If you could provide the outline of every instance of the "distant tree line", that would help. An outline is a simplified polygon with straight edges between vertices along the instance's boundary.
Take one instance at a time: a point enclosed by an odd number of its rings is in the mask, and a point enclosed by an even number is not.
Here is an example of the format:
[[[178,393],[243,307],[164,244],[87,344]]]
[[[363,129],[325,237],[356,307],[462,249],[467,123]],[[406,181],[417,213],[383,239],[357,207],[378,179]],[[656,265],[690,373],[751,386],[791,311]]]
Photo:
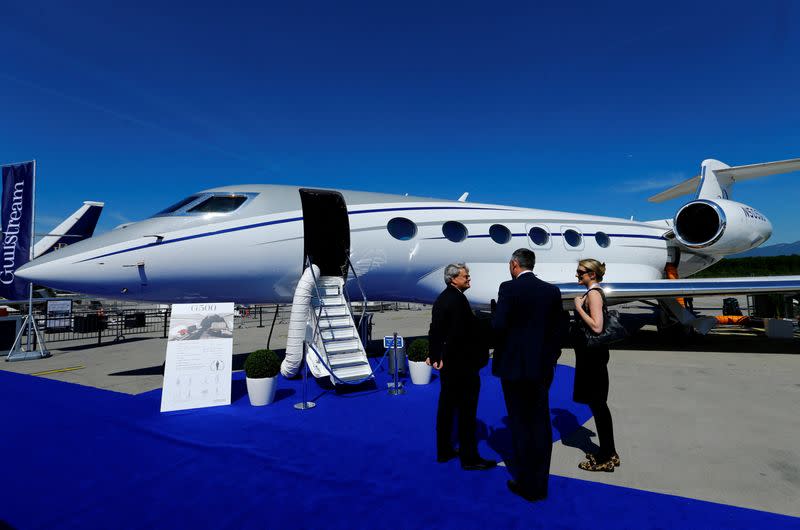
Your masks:
[[[742,277],[753,276],[767,276],[800,275],[800,254],[785,256],[756,257],[738,258],[726,258],[692,276],[694,278]]]

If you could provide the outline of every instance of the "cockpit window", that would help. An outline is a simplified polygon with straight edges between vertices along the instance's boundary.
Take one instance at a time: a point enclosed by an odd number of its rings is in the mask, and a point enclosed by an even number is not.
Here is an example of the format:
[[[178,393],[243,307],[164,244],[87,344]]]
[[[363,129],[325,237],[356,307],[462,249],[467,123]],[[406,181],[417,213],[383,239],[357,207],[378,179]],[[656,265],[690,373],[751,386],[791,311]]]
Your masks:
[[[193,195],[154,215],[154,217],[163,216],[187,216],[213,214],[227,214],[235,211],[259,194],[252,192],[205,192]]]
[[[161,215],[169,214],[175,212],[180,209],[184,207],[198,199],[201,195],[193,195],[182,200],[155,214],[156,216]]]
[[[233,212],[247,200],[247,196],[243,195],[226,195],[224,196],[211,196],[188,210],[187,213],[226,213]]]

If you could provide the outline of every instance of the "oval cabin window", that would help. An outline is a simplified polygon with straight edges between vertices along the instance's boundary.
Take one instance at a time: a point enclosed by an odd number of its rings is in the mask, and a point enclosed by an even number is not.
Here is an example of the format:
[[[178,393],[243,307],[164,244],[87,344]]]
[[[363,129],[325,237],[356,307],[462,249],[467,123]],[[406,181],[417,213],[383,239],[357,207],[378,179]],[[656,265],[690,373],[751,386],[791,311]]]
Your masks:
[[[497,224],[493,224],[490,228],[489,232],[491,239],[495,242],[499,244],[504,244],[508,243],[511,239],[511,233],[509,229],[503,225]]]
[[[466,226],[459,222],[453,221],[447,221],[442,227],[442,231],[445,238],[453,242],[460,242],[467,238],[468,232]]]
[[[569,229],[564,232],[564,238],[568,245],[572,247],[576,247],[580,245],[582,241],[582,235],[576,231],[571,229]]]
[[[529,236],[532,242],[537,245],[540,246],[546,245],[548,243],[550,236],[547,231],[540,227],[533,227],[529,232]]]
[[[407,218],[398,217],[390,220],[387,225],[388,232],[396,239],[405,241],[410,240],[416,236],[417,232],[417,227],[415,223]]]

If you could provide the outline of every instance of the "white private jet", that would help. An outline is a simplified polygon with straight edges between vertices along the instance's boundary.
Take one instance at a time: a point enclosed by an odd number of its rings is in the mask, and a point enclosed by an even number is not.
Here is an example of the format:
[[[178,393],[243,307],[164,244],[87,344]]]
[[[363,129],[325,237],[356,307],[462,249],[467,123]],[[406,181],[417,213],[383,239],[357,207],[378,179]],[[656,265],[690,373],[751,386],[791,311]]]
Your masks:
[[[694,193],[696,197],[678,209],[673,219],[642,222],[624,219],[496,205],[384,194],[271,185],[245,185],[216,188],[194,194],[143,221],[127,224],[35,260],[18,270],[20,277],[55,288],[106,297],[161,302],[232,301],[238,303],[291,303],[308,260],[314,263],[314,283],[372,299],[432,303],[443,287],[443,267],[460,260],[469,264],[473,287],[465,293],[473,306],[486,307],[497,294],[499,284],[509,278],[507,261],[515,248],[528,247],[536,253],[536,275],[559,286],[566,302],[584,289],[574,282],[576,263],[583,258],[597,258],[608,265],[604,287],[611,302],[693,295],[800,291],[800,276],[709,280],[665,279],[668,265],[676,266],[681,278],[705,268],[727,255],[754,248],[770,238],[773,226],[761,212],[730,199],[733,182],[800,169],[800,159],[752,165],[731,167],[713,159],[702,162],[700,175],[651,198],[658,202]]]

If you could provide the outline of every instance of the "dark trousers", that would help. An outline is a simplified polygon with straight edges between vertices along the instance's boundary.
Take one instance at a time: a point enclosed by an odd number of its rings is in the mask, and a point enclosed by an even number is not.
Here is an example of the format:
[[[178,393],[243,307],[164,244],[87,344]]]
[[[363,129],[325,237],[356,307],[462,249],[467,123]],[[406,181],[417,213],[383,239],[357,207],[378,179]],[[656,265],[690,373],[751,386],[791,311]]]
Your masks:
[[[536,495],[546,495],[547,491],[552,448],[552,430],[549,405],[549,384],[531,380],[501,380],[513,445],[513,467],[516,473],[515,479],[524,491]]]
[[[599,463],[606,462],[612,455],[616,454],[615,442],[614,439],[612,418],[606,402],[596,402],[588,404],[594,417],[596,426],[600,449],[596,457]]]
[[[457,419],[458,427],[459,455],[462,462],[469,463],[475,462],[479,458],[476,433],[477,425],[476,417],[480,384],[480,377],[477,372],[469,371],[464,372],[450,371],[446,368],[440,372],[440,392],[438,404],[436,427],[437,445],[437,451],[440,456],[449,453],[452,448],[452,435],[454,420]]]

